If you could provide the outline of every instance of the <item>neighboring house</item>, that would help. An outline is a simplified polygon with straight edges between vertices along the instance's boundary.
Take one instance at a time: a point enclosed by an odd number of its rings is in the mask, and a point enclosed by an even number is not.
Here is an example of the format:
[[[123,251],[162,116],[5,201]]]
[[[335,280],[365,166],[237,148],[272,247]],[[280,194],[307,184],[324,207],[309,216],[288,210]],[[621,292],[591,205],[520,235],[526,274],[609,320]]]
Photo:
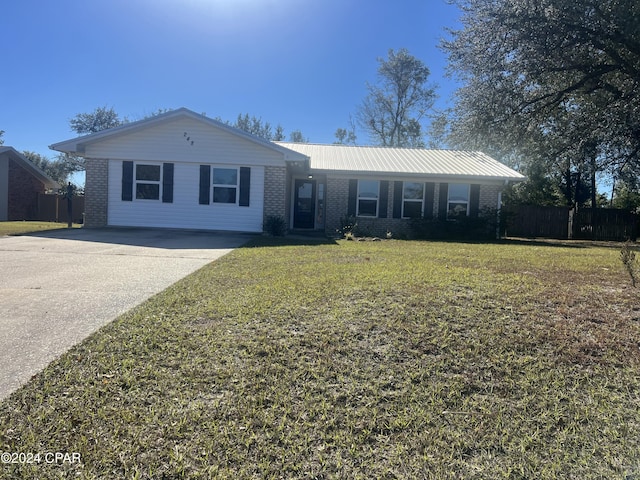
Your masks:
[[[45,189],[57,187],[57,183],[49,177],[45,173],[12,147],[0,146],[0,221],[14,221],[34,219],[37,213],[38,203],[38,194],[45,193]]]
[[[482,153],[474,152],[269,142],[183,108],[136,122],[52,145],[51,149],[83,156],[87,159],[85,194],[85,225],[89,227],[108,226],[138,226],[262,232],[264,220],[270,216],[283,217],[291,229],[318,230],[334,233],[340,226],[341,219],[351,214],[380,232],[404,228],[407,218],[418,216],[448,218],[461,215],[475,216],[484,207],[500,209],[501,191],[508,182],[521,181],[523,176]]]

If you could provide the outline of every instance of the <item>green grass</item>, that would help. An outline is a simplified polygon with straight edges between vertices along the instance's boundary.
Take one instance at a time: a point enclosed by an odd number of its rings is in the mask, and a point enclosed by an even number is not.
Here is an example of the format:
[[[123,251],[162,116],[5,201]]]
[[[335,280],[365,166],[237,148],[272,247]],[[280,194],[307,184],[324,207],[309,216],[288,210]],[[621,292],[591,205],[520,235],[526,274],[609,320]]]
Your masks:
[[[55,229],[67,228],[67,223],[32,221],[6,221],[4,222],[0,222],[0,236],[15,235],[19,235]],[[74,228],[78,228],[79,224],[74,224]]]
[[[640,478],[640,306],[638,290],[630,287],[616,248],[575,247],[532,244],[477,244],[389,241],[307,245],[287,244],[280,240],[260,239],[203,268],[112,323],[58,359],[0,405],[0,451],[81,453],[81,464],[51,465],[0,465],[0,477],[9,478],[484,478],[543,479]]]

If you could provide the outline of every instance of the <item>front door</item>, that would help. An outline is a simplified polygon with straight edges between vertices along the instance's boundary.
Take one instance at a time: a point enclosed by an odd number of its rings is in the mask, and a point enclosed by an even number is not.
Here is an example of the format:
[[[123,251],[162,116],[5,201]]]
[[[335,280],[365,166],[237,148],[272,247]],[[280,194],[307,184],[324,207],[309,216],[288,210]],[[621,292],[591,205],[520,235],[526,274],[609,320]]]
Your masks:
[[[307,179],[295,179],[294,206],[293,228],[312,229],[315,227],[315,194],[316,184],[315,180]]]

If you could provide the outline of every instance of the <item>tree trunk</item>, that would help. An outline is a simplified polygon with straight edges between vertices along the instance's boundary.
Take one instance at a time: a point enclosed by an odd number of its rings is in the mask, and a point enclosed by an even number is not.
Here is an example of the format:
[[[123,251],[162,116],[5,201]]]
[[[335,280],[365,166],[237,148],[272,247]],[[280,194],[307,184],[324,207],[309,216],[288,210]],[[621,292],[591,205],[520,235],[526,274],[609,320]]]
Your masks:
[[[594,147],[591,147],[588,152],[591,169],[591,204],[592,214],[591,218],[592,228],[592,239],[595,240],[596,238],[597,222],[596,216],[597,202],[597,184],[596,180],[597,166],[597,153]]]

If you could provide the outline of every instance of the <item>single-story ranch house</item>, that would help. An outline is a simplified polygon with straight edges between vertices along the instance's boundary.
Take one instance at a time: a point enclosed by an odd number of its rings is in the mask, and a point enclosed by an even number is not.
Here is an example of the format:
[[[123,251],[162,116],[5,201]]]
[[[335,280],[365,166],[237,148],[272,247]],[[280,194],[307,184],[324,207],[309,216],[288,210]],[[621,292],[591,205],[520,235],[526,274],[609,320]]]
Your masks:
[[[51,149],[86,157],[85,222],[86,227],[117,226],[160,227],[251,232],[263,232],[263,222],[271,215],[286,221],[290,229],[319,230],[334,234],[341,225],[341,218],[352,215],[378,232],[401,230],[409,218],[417,216],[447,218],[461,215],[476,216],[483,207],[500,209],[502,190],[507,183],[524,180],[522,175],[484,154],[476,152],[271,142],[182,108],[146,119],[51,145]]]
[[[55,188],[58,184],[24,156],[12,147],[6,146],[0,146],[0,221],[10,221],[31,220],[36,217],[38,206],[38,194],[44,194],[46,189]]]

